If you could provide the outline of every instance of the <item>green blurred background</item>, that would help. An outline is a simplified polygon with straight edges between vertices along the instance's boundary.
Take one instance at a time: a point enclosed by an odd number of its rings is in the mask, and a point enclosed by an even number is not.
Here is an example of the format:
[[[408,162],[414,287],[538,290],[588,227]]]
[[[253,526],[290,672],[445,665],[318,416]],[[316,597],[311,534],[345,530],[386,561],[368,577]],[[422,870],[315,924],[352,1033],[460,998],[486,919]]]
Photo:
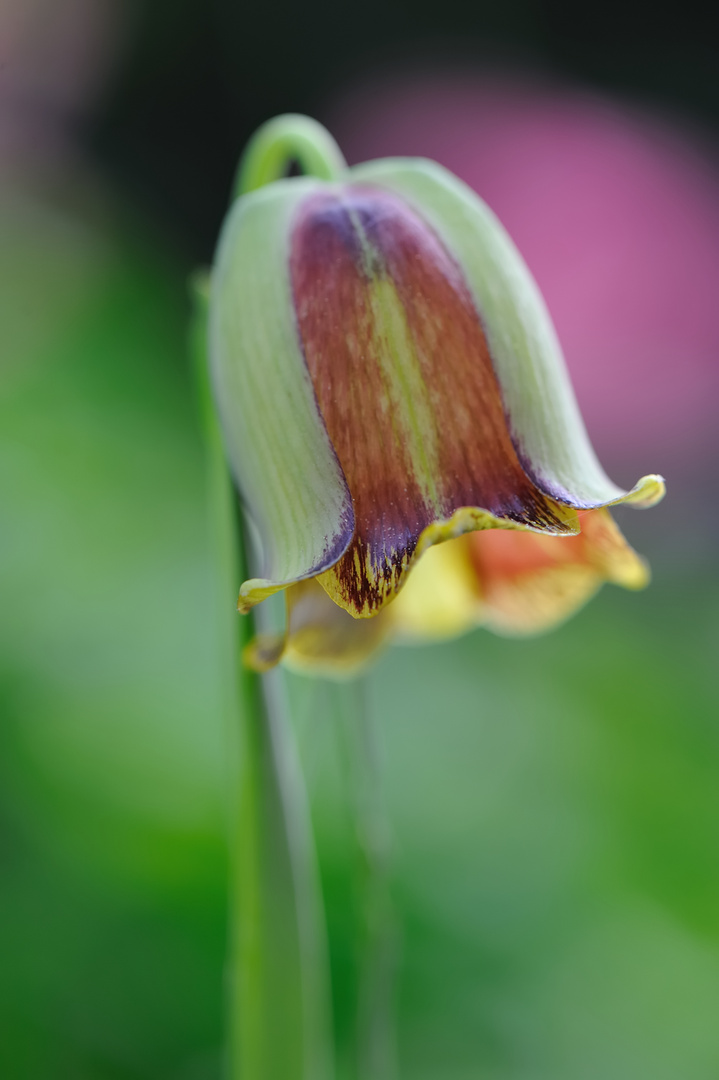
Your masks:
[[[638,4],[603,5],[593,13],[549,3],[364,3],[358,11],[318,0],[310,4],[6,0],[0,8],[0,539],[0,1075],[9,1080],[217,1080],[221,1075],[226,901],[225,759],[201,442],[186,354],[187,276],[195,264],[209,262],[239,148],[257,123],[282,109],[341,116],[342,93],[376,72],[441,63],[524,65],[589,88],[648,100],[710,143],[719,113],[714,48],[690,6],[648,27]],[[640,596],[608,588],[570,623],[548,637],[515,643],[478,631],[453,644],[387,653],[366,678],[391,832],[391,887],[397,930],[398,1059],[403,1080],[713,1080],[719,1077],[719,631],[712,431],[699,440],[688,416],[686,455],[646,438],[639,458],[615,458],[627,474],[665,467],[671,487],[665,504],[645,516],[622,514],[622,527],[654,565],[654,583]],[[288,678],[313,810],[330,936],[336,1037],[341,1057],[352,1041],[360,915],[347,753],[326,683]]]

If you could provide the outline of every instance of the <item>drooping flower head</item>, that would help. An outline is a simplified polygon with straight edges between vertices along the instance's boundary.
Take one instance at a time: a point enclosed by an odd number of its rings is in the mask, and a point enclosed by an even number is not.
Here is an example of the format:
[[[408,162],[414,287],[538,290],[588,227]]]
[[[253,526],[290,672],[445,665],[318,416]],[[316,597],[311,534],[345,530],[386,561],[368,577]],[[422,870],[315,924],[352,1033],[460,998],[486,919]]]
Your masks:
[[[385,159],[347,169],[326,133],[304,118],[278,118],[259,132],[248,153],[249,163],[291,156],[282,140],[289,124],[314,146],[318,138],[331,148],[316,176],[275,179],[236,198],[224,225],[213,270],[210,299],[210,364],[226,449],[242,499],[260,537],[261,574],[241,584],[239,607],[243,612],[280,589],[288,589],[288,632],[272,642],[258,642],[252,657],[257,665],[273,663],[287,650],[290,659],[327,666],[354,661],[375,647],[392,627],[459,630],[480,621],[515,630],[531,630],[565,615],[607,578],[636,587],[647,578],[644,565],[627,546],[604,507],[623,502],[645,507],[659,500],[664,490],[660,476],[643,477],[628,493],[607,479],[589,443],[547,310],[526,265],[497,219],[473,192],[440,166],[427,160]],[[436,544],[446,550],[436,563],[435,590],[411,586],[421,555]],[[525,589],[528,618],[506,617],[509,598]]]

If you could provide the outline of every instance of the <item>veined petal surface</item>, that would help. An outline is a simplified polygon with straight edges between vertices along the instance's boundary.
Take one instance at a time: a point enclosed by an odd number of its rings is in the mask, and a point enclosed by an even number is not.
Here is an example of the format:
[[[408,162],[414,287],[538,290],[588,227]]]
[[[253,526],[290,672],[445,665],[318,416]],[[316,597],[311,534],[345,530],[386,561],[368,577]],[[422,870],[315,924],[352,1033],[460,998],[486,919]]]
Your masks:
[[[212,274],[210,304],[210,360],[212,380],[229,459],[243,499],[261,539],[264,577],[243,583],[239,609],[246,609],[288,583],[320,573],[337,561],[350,542],[354,529],[352,502],[338,460],[322,420],[298,338],[290,286],[288,238],[295,208],[322,184],[312,180],[298,179],[276,182],[236,201],[223,228]]]
[[[654,505],[664,494],[663,478],[653,475],[642,478],[629,493],[616,486],[604,473],[591,446],[568,377],[561,349],[541,294],[516,247],[492,211],[466,185],[436,163],[420,159],[385,159],[357,166],[349,171],[354,182],[377,185],[406,199],[431,227],[461,268],[482,323],[497,376],[513,442],[524,469],[542,491],[569,505],[584,509],[623,502],[641,506]]]
[[[577,531],[576,514],[539,490],[526,474],[510,437],[503,403],[482,324],[461,269],[433,229],[400,198],[375,186],[325,186],[297,205],[291,239],[291,280],[300,340],[317,401],[352,497],[356,527],[350,547],[319,579],[334,600],[356,616],[372,616],[398,591],[414,557],[426,546],[473,529],[501,527],[534,529],[558,535]]]

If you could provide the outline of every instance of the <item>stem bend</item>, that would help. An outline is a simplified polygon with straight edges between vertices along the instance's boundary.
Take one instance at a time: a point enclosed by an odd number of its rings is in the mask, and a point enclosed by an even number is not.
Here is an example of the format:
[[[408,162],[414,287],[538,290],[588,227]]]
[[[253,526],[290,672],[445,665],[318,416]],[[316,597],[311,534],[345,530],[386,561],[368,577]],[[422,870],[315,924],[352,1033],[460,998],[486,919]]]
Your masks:
[[[296,161],[304,174],[328,181],[338,179],[347,167],[346,162],[335,140],[323,126],[311,118],[300,114],[285,114],[274,118],[262,125],[250,139],[239,163],[233,194],[235,198],[252,191],[285,176],[291,162]]]

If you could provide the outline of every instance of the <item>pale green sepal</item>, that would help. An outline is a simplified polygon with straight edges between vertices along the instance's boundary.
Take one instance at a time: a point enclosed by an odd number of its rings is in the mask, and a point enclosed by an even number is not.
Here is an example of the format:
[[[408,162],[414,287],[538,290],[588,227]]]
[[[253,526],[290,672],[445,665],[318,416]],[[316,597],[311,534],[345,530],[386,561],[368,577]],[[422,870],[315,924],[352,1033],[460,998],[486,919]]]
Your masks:
[[[661,477],[645,477],[628,493],[607,478],[591,446],[568,375],[558,339],[541,293],[517,248],[493,212],[469,187],[438,164],[425,159],[397,159],[372,161],[348,170],[348,182],[373,184],[389,190],[406,199],[437,234],[461,268],[482,319],[515,445],[530,476],[549,495],[583,509],[625,501],[650,506],[664,494]]]
[[[289,254],[291,220],[299,203],[321,185],[320,180],[298,178],[278,182],[239,198],[230,209],[222,230],[212,274],[210,297],[210,368],[228,458],[244,503],[257,528],[262,548],[261,576],[242,585],[240,608],[248,608],[289,583],[315,575],[336,562],[351,540],[354,524],[351,497],[321,417],[297,333],[290,281]]]

